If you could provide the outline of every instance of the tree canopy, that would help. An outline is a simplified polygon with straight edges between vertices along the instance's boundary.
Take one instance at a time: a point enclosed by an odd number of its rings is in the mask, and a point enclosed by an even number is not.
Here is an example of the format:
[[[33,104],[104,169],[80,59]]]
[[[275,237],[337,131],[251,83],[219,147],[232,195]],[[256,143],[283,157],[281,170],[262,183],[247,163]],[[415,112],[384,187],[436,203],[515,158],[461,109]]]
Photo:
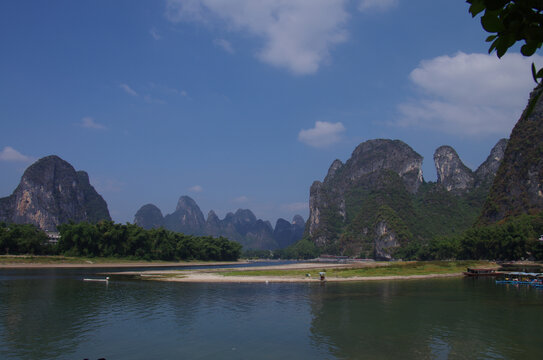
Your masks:
[[[543,0],[466,0],[470,5],[469,11],[473,17],[483,13],[481,17],[481,24],[484,30],[492,34],[487,37],[486,41],[491,43],[489,49],[489,53],[496,51],[498,57],[502,57],[510,48],[518,42],[524,42],[519,51],[525,56],[530,56],[540,49],[543,43]],[[533,63],[532,65],[532,71],[534,79],[537,83],[543,76],[543,68],[538,71]]]
[[[151,260],[193,260],[234,261],[238,259],[241,253],[242,246],[238,243],[222,237],[196,236],[186,235],[166,230],[162,228],[147,230],[133,224],[117,224],[112,221],[105,220],[95,224],[85,222],[77,223],[72,222],[59,225],[60,239],[57,244],[50,243],[45,232],[30,224],[12,224],[0,223],[0,254],[19,254],[50,255],[59,254],[69,256],[100,257],[118,257]]]

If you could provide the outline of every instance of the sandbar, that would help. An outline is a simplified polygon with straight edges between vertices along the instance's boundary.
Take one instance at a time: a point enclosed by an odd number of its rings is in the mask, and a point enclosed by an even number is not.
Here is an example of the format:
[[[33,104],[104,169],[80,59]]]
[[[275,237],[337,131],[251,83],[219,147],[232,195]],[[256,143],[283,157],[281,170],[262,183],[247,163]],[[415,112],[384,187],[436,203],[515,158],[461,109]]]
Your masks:
[[[252,271],[271,270],[307,270],[314,273],[316,269],[349,268],[354,266],[350,264],[308,263],[295,263],[291,264],[272,266],[261,266],[254,268],[233,268],[211,269],[183,270],[157,270],[118,272],[109,275],[114,276],[129,276],[136,279],[158,281],[189,283],[321,283],[319,276],[289,275],[246,275]],[[455,273],[412,275],[363,276],[353,276],[349,277],[335,276],[326,276],[326,282],[344,282],[367,281],[398,280],[410,280],[439,278],[460,277],[464,275],[460,272]],[[370,263],[368,264],[357,264],[356,267],[366,267],[373,268],[387,265],[380,263]],[[245,275],[232,275],[231,272],[243,271]],[[229,275],[225,275],[228,271]]]
[[[149,278],[150,280],[163,281],[194,283],[322,283],[317,277],[300,277],[278,276],[225,276],[218,273],[198,273],[194,272],[181,275],[178,277],[155,277]],[[389,276],[348,277],[327,277],[325,282],[342,282],[392,280],[409,280],[452,277],[462,277],[463,273],[453,273],[449,274],[408,275],[404,276],[399,275]]]

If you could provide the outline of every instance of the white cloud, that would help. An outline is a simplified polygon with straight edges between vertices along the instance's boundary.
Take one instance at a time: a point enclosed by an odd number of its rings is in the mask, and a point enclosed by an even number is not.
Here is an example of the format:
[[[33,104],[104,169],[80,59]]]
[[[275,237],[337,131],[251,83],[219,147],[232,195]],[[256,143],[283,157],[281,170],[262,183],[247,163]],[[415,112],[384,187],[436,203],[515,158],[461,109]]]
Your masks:
[[[543,63],[543,57],[536,55],[528,59],[518,54],[509,54],[499,59],[494,55],[480,54],[467,54],[460,52],[453,56],[442,56],[421,62],[418,68],[412,71],[409,78],[419,91],[419,97],[403,103],[398,106],[400,118],[395,124],[406,127],[412,126],[437,130],[442,132],[465,135],[507,135],[518,119],[526,105],[529,93],[535,85],[531,76],[530,68],[532,61]]]
[[[142,97],[146,103],[153,104],[164,104],[167,103],[163,100],[156,98],[155,98],[150,95],[146,95]]]
[[[316,121],[314,128],[308,129],[303,129],[299,132],[298,136],[298,140],[303,143],[310,146],[320,148],[326,147],[341,141],[341,136],[345,129],[345,128],[341,122],[335,123]]]
[[[81,119],[80,125],[85,128],[101,130],[103,130],[107,128],[103,125],[99,123],[95,122],[95,120],[91,117],[85,117]]]
[[[360,11],[376,10],[377,11],[384,11],[394,7],[398,5],[399,0],[361,0],[358,7]]]
[[[118,86],[128,94],[132,96],[138,96],[138,93],[134,90],[128,85],[123,83]]]
[[[31,157],[24,155],[10,146],[5,146],[3,150],[1,151],[0,152],[0,161],[11,162],[29,162],[33,160]]]
[[[194,21],[210,24],[219,24],[225,26],[228,30],[245,32],[263,40],[264,44],[256,54],[257,58],[270,65],[287,69],[294,74],[301,75],[315,73],[323,63],[327,61],[330,55],[330,49],[335,45],[347,40],[347,32],[344,28],[349,17],[345,7],[347,0],[232,0],[228,1],[220,0],[167,0],[167,7],[166,16],[171,22]]]
[[[245,203],[249,201],[249,198],[247,196],[243,195],[241,196],[240,196],[234,199],[233,201],[237,203]]]
[[[200,185],[195,185],[191,187],[190,186],[189,191],[196,193],[199,193],[203,191],[203,187]]]
[[[235,52],[230,42],[224,39],[215,39],[213,42],[215,45],[221,48],[225,51],[231,54],[232,54]]]
[[[156,40],[160,40],[162,37],[159,33],[155,28],[151,28],[149,31],[150,35]]]
[[[186,90],[179,90],[175,88],[159,84],[154,83],[150,82],[149,85],[150,90],[154,92],[157,92],[162,95],[169,95],[173,94],[178,95],[185,97],[189,95],[188,94]]]

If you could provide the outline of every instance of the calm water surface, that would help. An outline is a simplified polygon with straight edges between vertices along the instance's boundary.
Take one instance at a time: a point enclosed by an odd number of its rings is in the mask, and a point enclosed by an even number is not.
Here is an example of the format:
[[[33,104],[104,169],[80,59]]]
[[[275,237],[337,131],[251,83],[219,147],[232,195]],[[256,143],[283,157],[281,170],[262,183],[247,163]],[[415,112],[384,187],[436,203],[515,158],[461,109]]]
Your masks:
[[[183,359],[539,359],[543,358],[543,290],[494,284],[492,279],[452,279],[324,284],[192,284],[113,280],[109,284],[82,282],[82,278],[97,270],[49,269],[45,270],[0,270],[0,359]]]

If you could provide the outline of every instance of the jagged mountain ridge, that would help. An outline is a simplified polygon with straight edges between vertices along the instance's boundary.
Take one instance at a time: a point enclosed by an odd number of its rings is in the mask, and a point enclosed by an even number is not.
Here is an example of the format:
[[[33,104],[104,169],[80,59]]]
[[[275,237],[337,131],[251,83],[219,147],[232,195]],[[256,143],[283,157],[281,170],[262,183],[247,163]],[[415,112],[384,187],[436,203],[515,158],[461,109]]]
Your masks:
[[[330,167],[323,182],[315,181],[310,188],[310,213],[308,221],[308,229],[309,235],[318,246],[326,247],[338,229],[329,230],[320,219],[322,215],[337,227],[339,221],[344,224],[347,220],[346,201],[348,197],[347,192],[361,184],[375,184],[379,179],[376,174],[391,171],[398,175],[405,188],[411,192],[416,192],[423,181],[422,174],[422,157],[406,144],[399,140],[376,139],[364,142],[355,149],[350,159],[344,164],[339,160],[335,160]]]
[[[174,213],[163,216],[161,211],[154,204],[148,204],[141,207],[135,215],[134,223],[147,229],[162,227],[170,230],[192,235],[222,236],[240,243],[247,249],[256,249],[254,250],[283,248],[301,239],[304,231],[305,222],[301,216],[296,215],[291,223],[283,219],[278,219],[274,229],[269,221],[258,219],[249,209],[238,209],[235,213],[229,212],[222,221],[212,209],[209,213],[206,220],[195,200],[187,196],[181,196]]]
[[[204,217],[200,209],[194,200],[187,196],[181,196],[178,201],[175,212],[164,216],[164,227],[170,230],[187,234],[195,235],[199,235],[205,223]]]
[[[435,183],[425,183],[422,174],[422,157],[406,144],[398,140],[375,139],[364,142],[355,149],[350,159],[344,164],[337,160],[332,163],[323,182],[315,181],[310,188],[310,213],[305,235],[317,245],[322,251],[339,254],[387,259],[393,258],[394,250],[405,246],[411,241],[425,240],[437,235],[446,235],[458,232],[470,226],[477,218],[497,168],[503,157],[506,140],[502,139],[498,142],[485,162],[474,172],[464,165],[453,148],[445,145],[437,149],[433,156],[439,180]]]
[[[18,186],[10,196],[0,199],[0,221],[18,223],[31,223],[45,230],[55,231],[57,225],[70,221],[79,222],[83,221],[94,222],[111,219],[106,203],[90,183],[88,175],[85,171],[77,171],[67,162],[55,155],[51,155],[38,160],[26,169]]]

